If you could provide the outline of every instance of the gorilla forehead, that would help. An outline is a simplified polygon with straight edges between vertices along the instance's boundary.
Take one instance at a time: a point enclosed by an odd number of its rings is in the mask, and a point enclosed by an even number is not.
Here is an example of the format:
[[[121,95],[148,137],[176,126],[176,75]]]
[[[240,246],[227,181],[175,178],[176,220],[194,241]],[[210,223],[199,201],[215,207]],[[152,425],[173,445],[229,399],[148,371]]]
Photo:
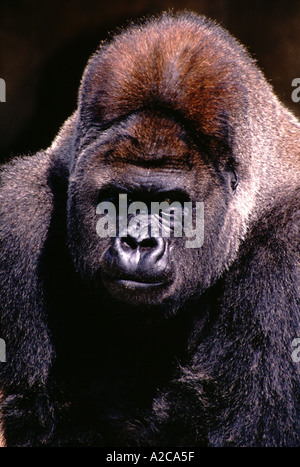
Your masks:
[[[127,183],[132,187],[136,182],[147,189],[156,185],[165,184],[165,189],[180,186],[190,187],[199,185],[199,180],[204,187],[211,179],[212,166],[207,164],[207,159],[211,159],[208,146],[200,148],[193,140],[193,136],[184,126],[185,122],[179,121],[175,116],[158,109],[139,111],[100,133],[80,155],[77,161],[77,170],[83,170],[85,183],[92,187],[94,182],[98,185],[105,185],[113,181],[120,184]],[[218,151],[216,156],[221,159],[222,153]],[[223,156],[226,157],[226,152],[223,151]]]
[[[154,168],[190,169],[193,164],[193,157],[196,153],[193,149],[193,145],[187,133],[177,121],[164,115],[159,111],[144,111],[130,117],[120,126],[114,129],[114,137],[111,141],[111,145],[104,155],[105,161],[109,163],[126,164],[130,164]]]

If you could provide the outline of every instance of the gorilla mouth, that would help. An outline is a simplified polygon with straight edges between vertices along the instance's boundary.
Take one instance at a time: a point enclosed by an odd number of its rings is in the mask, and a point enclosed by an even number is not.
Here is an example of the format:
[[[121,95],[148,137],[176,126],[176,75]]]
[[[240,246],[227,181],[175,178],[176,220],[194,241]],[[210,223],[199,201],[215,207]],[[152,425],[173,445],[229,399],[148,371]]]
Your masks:
[[[165,281],[165,282],[161,281],[157,282],[148,282],[138,281],[130,279],[117,279],[113,281],[113,282],[118,285],[127,289],[142,289],[144,290],[166,285],[170,283]]]
[[[115,292],[119,294],[123,292],[125,294],[137,293],[137,291],[141,293],[155,291],[156,292],[161,291],[169,286],[173,282],[173,278],[170,273],[168,275],[162,273],[158,274],[154,274],[153,271],[140,271],[128,272],[115,270],[115,272],[104,270],[108,268],[102,268],[101,273],[104,285]]]

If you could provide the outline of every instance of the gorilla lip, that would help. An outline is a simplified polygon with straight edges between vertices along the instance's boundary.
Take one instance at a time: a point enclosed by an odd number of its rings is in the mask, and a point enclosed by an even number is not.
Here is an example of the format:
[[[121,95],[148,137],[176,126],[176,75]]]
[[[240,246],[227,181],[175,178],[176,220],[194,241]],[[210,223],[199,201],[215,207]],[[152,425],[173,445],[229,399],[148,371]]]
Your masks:
[[[126,279],[119,279],[113,281],[118,284],[127,288],[134,289],[140,288],[142,289],[153,288],[158,286],[162,286],[168,284],[165,282],[143,282]]]
[[[103,280],[110,283],[123,288],[130,289],[147,289],[165,286],[171,283],[170,279],[164,278],[163,277],[150,279],[144,281],[137,278],[131,276],[125,277],[118,277],[114,276],[104,273],[102,273]]]

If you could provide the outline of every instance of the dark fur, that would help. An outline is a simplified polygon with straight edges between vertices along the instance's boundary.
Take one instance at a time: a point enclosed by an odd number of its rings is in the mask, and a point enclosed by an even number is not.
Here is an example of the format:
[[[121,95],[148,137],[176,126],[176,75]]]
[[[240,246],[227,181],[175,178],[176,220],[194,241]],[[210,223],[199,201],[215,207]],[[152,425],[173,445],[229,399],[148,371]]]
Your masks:
[[[242,47],[222,29],[204,18],[189,14],[163,16],[131,28],[101,47],[88,63],[80,89],[78,109],[65,125],[50,149],[32,156],[21,158],[3,167],[1,175],[0,336],[7,341],[7,363],[0,364],[0,387],[3,393],[1,408],[5,438],[8,446],[137,446],[299,446],[299,366],[291,361],[292,341],[299,331],[299,158],[300,126],[294,117],[279,103],[272,90]],[[163,292],[133,297],[105,287],[99,277],[99,265],[110,240],[98,238],[95,232],[97,195],[105,184],[120,182],[138,187],[164,186],[169,189],[179,184],[193,200],[205,202],[205,242],[200,250],[186,249],[182,240],[177,238],[172,251],[172,286]]]

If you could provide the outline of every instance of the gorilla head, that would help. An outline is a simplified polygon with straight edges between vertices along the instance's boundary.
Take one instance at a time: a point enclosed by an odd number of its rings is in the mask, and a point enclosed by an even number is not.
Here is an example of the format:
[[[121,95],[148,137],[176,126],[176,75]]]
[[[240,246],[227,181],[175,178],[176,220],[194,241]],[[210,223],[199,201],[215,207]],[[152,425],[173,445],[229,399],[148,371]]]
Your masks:
[[[235,257],[253,203],[252,176],[246,154],[241,159],[238,149],[240,133],[239,128],[248,112],[247,93],[241,82],[241,71],[251,61],[238,49],[238,55],[229,56],[229,51],[238,45],[224,33],[220,31],[212,44],[210,30],[199,26],[199,19],[191,16],[188,22],[164,16],[154,24],[150,22],[141,29],[136,28],[124,33],[102,48],[90,61],[85,72],[80,92],[75,156],[72,162],[68,212],[69,238],[76,267],[90,283],[103,280],[106,288],[118,300],[134,305],[150,305],[165,304],[167,310],[172,312],[188,299],[202,293],[230,264]],[[115,231],[115,237],[99,238],[96,232],[98,203],[108,201],[118,207],[120,194],[127,194],[128,203],[142,201],[149,207],[154,202],[192,203],[195,229],[195,234],[201,230],[196,214],[197,203],[204,202],[204,246],[186,249],[186,236],[154,237],[149,231],[138,238]],[[237,189],[237,176],[241,185]]]

